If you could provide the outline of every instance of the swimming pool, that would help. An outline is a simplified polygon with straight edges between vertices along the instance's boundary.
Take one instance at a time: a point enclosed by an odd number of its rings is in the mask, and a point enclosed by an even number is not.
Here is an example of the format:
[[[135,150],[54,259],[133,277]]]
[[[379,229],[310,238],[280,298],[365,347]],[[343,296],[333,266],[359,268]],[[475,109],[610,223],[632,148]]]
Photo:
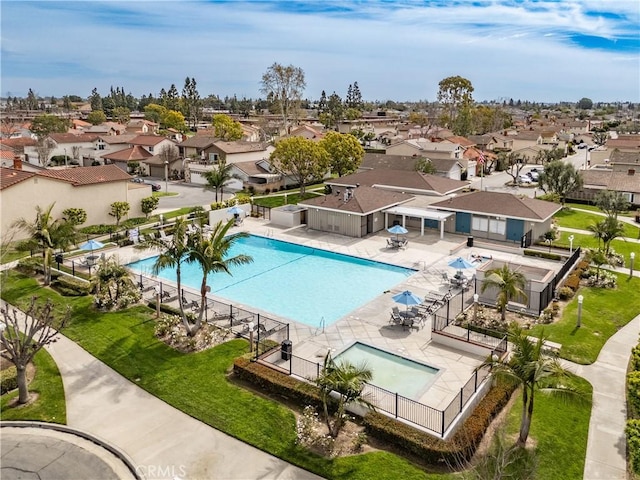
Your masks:
[[[322,319],[327,326],[408,278],[415,270],[410,269],[267,238],[252,235],[237,240],[229,252],[229,257],[244,253],[254,258],[252,263],[231,268],[232,275],[217,273],[208,276],[208,284],[214,294],[236,304],[255,307],[266,312],[311,326],[320,326]],[[199,291],[202,278],[201,269],[197,265],[184,263],[182,267],[182,283]],[[127,265],[134,270],[149,275],[156,256]],[[175,269],[164,269],[159,272],[159,277],[176,282]]]
[[[369,383],[414,400],[418,399],[435,380],[440,371],[440,369],[374,347],[360,342],[355,342],[341,353],[335,356],[334,360],[338,362],[346,360],[355,365],[365,362],[374,375]]]

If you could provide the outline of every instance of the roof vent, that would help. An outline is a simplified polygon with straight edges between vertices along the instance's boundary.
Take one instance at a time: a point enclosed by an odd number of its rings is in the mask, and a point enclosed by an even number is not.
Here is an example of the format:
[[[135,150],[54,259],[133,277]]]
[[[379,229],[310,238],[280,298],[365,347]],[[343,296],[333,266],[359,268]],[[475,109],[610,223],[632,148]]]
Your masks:
[[[634,176],[635,174],[635,169],[629,169],[628,171],[628,175],[630,176]]]

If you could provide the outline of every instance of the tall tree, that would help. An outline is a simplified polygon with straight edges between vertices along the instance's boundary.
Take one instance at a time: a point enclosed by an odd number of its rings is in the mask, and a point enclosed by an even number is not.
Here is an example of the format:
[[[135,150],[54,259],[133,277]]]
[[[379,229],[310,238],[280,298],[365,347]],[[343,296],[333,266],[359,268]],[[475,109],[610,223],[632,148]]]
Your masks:
[[[182,112],[190,127],[191,126],[196,126],[201,116],[202,102],[197,87],[196,79],[192,78],[186,77],[184,87],[183,87],[181,100],[182,106]]]
[[[51,281],[51,261],[53,249],[57,248],[64,249],[75,242],[77,233],[76,235],[75,225],[71,222],[61,219],[54,218],[52,211],[56,203],[53,203],[44,209],[36,205],[36,217],[34,221],[29,221],[24,218],[20,218],[14,223],[15,227],[27,233],[29,238],[25,246],[30,249],[38,249],[42,251],[44,279],[44,284],[49,285]]]
[[[494,288],[499,291],[496,298],[498,308],[500,309],[502,321],[506,320],[506,308],[510,300],[514,298],[527,298],[524,289],[526,285],[526,277],[521,273],[513,270],[506,264],[501,267],[493,269],[487,271],[481,287],[481,292],[485,292],[488,288]]]
[[[33,91],[31,88],[29,88],[26,100],[26,108],[29,110],[36,110],[39,108],[39,104],[37,96]]]
[[[54,304],[49,300],[43,305],[37,305],[37,298],[33,297],[25,313],[19,312],[15,309],[8,310],[1,310],[4,329],[0,333],[1,356],[15,365],[17,373],[18,395],[18,404],[24,404],[28,402],[29,398],[26,370],[36,353],[49,343],[53,342],[60,329],[65,325],[69,318],[69,310],[61,317],[56,317]]]
[[[226,223],[218,222],[214,227],[210,235],[203,233],[201,229],[196,233],[189,236],[188,244],[189,248],[187,260],[190,263],[196,263],[202,269],[202,279],[200,291],[201,295],[199,314],[194,325],[189,331],[189,335],[194,335],[201,327],[206,307],[207,284],[208,274],[222,272],[232,275],[232,267],[250,263],[253,261],[252,257],[244,254],[228,257],[230,248],[241,238],[248,236],[248,232],[239,232],[228,236],[228,231],[235,224],[233,219]]]
[[[187,259],[187,254],[189,250],[187,243],[187,222],[182,218],[178,217],[174,225],[173,234],[168,240],[162,239],[149,238],[141,244],[139,248],[152,248],[160,250],[160,254],[157,256],[152,268],[152,273],[157,276],[163,268],[175,268],[176,274],[176,282],[178,292],[182,292],[182,265]],[[183,297],[180,293],[178,296],[178,303],[181,318],[187,332],[191,332],[191,325],[184,311],[184,304]]]
[[[175,84],[172,84],[169,89],[166,93],[165,103],[164,105],[168,110],[172,110],[177,111],[179,108],[180,98],[179,93]]]
[[[360,403],[366,405],[370,405],[363,395],[365,383],[371,381],[373,374],[371,369],[364,363],[355,365],[347,361],[336,363],[328,352],[325,357],[322,371],[316,380],[316,384],[320,389],[320,394],[323,407],[325,420],[331,437],[336,439],[344,423],[346,406],[352,403]],[[333,392],[337,392],[338,396],[338,405],[332,421],[328,406]]]
[[[215,202],[218,203],[218,191],[222,195],[224,192],[224,187],[234,178],[238,178],[232,174],[232,170],[233,166],[222,161],[211,170],[205,172],[203,176],[207,182],[209,188],[215,189]]]
[[[113,109],[112,115],[112,119],[118,123],[125,125],[130,121],[130,117],[131,111],[125,106],[120,106]]]
[[[215,114],[212,119],[212,126],[215,131],[215,136],[225,141],[231,141],[240,140],[243,135],[243,131],[241,123],[224,114]]]
[[[38,139],[42,139],[52,133],[65,133],[68,131],[70,124],[68,119],[62,118],[55,115],[45,114],[36,116],[32,121],[30,129],[33,134],[37,135]]]
[[[611,242],[615,239],[624,235],[624,226],[615,216],[608,216],[601,221],[588,225],[587,229],[592,232],[593,236],[597,239],[599,244],[602,240],[602,247],[607,255],[609,253]]]
[[[99,125],[107,121],[107,118],[105,113],[101,110],[92,110],[87,116],[87,121],[93,125]]]
[[[577,106],[578,109],[587,110],[592,108],[593,106],[593,102],[590,98],[584,97],[582,99],[578,101]]]
[[[322,148],[328,153],[330,160],[330,165],[331,171],[340,177],[344,175],[352,173],[356,171],[360,165],[364,156],[364,150],[355,136],[348,134],[342,134],[337,132],[329,131],[319,143]]]
[[[589,399],[584,392],[572,387],[571,379],[576,378],[573,374],[563,368],[557,357],[547,351],[544,345],[545,338],[543,335],[534,341],[515,323],[510,329],[508,338],[512,346],[511,355],[503,359],[492,358],[484,364],[490,366],[494,375],[499,379],[514,383],[522,388],[522,396],[523,400],[520,429],[517,441],[518,446],[525,447],[529,435],[534,408],[535,392],[540,391],[566,401],[572,401],[576,403],[588,403]]]
[[[326,151],[315,142],[301,137],[290,137],[277,142],[274,151],[270,154],[270,159],[276,169],[292,174],[297,180],[300,186],[300,196],[304,198],[307,183],[312,180],[322,178],[327,172],[329,168],[330,162],[329,156]]]
[[[473,103],[472,93],[474,89],[470,80],[460,76],[452,76],[444,79],[439,82],[439,90],[437,95],[438,101],[442,104],[445,109],[444,119],[446,124],[451,128],[455,123],[459,111],[464,108],[470,108]]]
[[[284,129],[288,129],[289,119],[291,110],[296,108],[300,101],[306,85],[304,71],[300,68],[292,65],[284,66],[277,63],[273,63],[262,76],[261,87],[261,92],[268,96],[271,95],[279,104]]]
[[[596,205],[609,216],[611,216],[617,219],[619,213],[628,210],[630,206],[630,204],[622,192],[609,190],[603,190],[596,195],[595,200]]]
[[[571,164],[559,160],[555,160],[546,165],[545,169],[539,177],[539,187],[543,189],[545,193],[552,193],[556,194],[560,197],[563,207],[565,203],[565,196],[569,193],[582,187],[583,182],[578,170]]]

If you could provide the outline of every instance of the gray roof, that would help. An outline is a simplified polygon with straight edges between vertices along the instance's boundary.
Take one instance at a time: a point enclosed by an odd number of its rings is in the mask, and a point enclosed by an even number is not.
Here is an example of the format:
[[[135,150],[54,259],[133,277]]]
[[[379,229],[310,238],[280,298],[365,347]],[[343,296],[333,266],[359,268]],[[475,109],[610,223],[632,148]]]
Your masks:
[[[414,196],[396,192],[383,190],[366,186],[359,187],[350,189],[352,193],[349,199],[345,201],[345,188],[334,187],[332,193],[300,202],[298,203],[306,206],[352,213],[363,215],[382,210],[411,200]]]
[[[497,215],[512,218],[539,221],[544,221],[561,209],[561,205],[554,203],[527,197],[521,197],[508,193],[477,191],[465,194],[443,201],[432,204],[431,207],[443,210],[491,215]]]

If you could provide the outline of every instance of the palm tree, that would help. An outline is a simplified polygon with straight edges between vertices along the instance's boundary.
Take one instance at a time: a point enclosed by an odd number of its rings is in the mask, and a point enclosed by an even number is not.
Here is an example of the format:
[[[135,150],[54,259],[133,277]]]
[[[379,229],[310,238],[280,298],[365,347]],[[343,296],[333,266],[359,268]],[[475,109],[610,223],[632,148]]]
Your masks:
[[[234,223],[233,219],[226,223],[219,222],[215,225],[211,234],[204,234],[201,230],[189,236],[187,262],[196,263],[201,267],[203,274],[200,292],[201,296],[200,309],[196,323],[189,334],[193,335],[200,329],[206,308],[207,278],[210,273],[225,272],[231,275],[230,267],[251,263],[253,258],[244,254],[240,254],[230,258],[226,258],[230,249],[237,240],[249,235],[245,232],[240,232],[230,235],[226,235]]]
[[[227,165],[224,161],[221,161],[216,168],[207,172],[203,175],[207,182],[209,187],[214,189],[215,193],[215,202],[218,202],[218,192],[224,193],[224,187],[228,184],[230,180],[238,177],[231,173],[232,167],[231,163]]]
[[[602,266],[604,265],[611,264],[609,259],[603,250],[599,249],[598,250],[592,251],[590,255],[590,262],[596,265],[596,285],[599,281],[599,273]]]
[[[36,206],[36,218],[32,223],[23,218],[18,219],[14,224],[15,227],[27,232],[29,236],[27,243],[27,247],[41,249],[43,258],[44,284],[49,285],[51,281],[51,264],[52,252],[54,248],[64,249],[75,242],[77,235],[74,224],[63,219],[54,219],[52,212],[55,202],[43,210],[40,206]]]
[[[330,436],[333,438],[337,437],[344,423],[344,415],[346,406],[354,402],[372,406],[362,395],[365,384],[372,379],[372,370],[365,364],[355,365],[346,361],[336,364],[328,352],[324,360],[323,370],[316,380],[316,384],[320,388],[324,414]],[[334,416],[335,420],[332,424],[328,409],[330,398],[332,390],[339,394],[337,410]]]
[[[167,241],[162,239],[149,238],[145,242],[141,244],[141,248],[156,248],[161,250],[160,254],[157,258],[152,268],[152,272],[155,276],[164,268],[176,268],[176,278],[179,308],[181,317],[187,331],[190,331],[191,327],[184,311],[183,298],[181,294],[181,265],[186,259],[189,250],[186,237],[187,223],[183,218],[177,218],[174,225],[173,235],[171,239]]]
[[[598,240],[598,244],[599,246],[601,241],[606,255],[608,255],[610,249],[610,245],[613,240],[624,235],[624,226],[614,215],[609,215],[603,220],[587,226],[588,230],[592,232],[594,237]]]
[[[525,333],[519,325],[515,324],[510,327],[508,337],[513,349],[507,359],[501,360],[494,357],[482,364],[490,366],[496,378],[513,382],[522,387],[523,402],[520,428],[517,446],[524,447],[528,438],[534,409],[534,397],[537,390],[556,396],[564,400],[572,400],[578,402],[588,402],[588,396],[583,392],[572,387],[570,379],[575,377],[572,373],[563,368],[555,355],[548,353],[544,346],[545,337],[542,333],[540,338],[532,339]]]
[[[521,273],[510,269],[506,263],[503,267],[492,269],[487,271],[486,276],[482,282],[481,291],[484,293],[487,288],[496,287],[499,291],[496,298],[498,307],[501,311],[501,318],[503,322],[506,318],[506,308],[509,301],[514,298],[519,297],[528,298],[524,291],[527,282],[525,276]]]

